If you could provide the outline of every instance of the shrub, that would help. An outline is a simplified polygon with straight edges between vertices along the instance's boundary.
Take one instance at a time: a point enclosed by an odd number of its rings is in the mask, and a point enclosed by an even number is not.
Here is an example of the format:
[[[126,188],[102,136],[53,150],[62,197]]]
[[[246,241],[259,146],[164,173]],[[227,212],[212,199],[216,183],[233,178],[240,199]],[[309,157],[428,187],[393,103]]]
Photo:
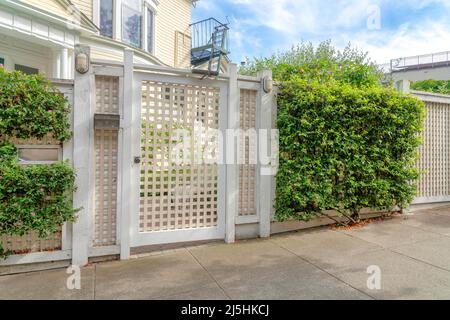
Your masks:
[[[425,91],[443,94],[450,94],[450,81],[442,80],[426,80],[422,81],[418,81],[411,84],[411,89],[421,91]]]
[[[49,165],[19,165],[17,161],[17,149],[8,139],[15,138],[42,138],[49,135],[62,142],[71,137],[70,124],[67,116],[70,110],[65,97],[39,75],[28,75],[18,72],[7,72],[0,68],[0,213],[0,237],[13,235],[22,236],[31,231],[35,231],[43,238],[54,232],[65,222],[74,221],[76,210],[72,207],[71,196],[75,188],[75,172],[67,162],[59,162]],[[5,257],[9,254],[0,244],[0,257]]]
[[[240,73],[246,75],[254,75],[259,71],[265,69],[269,69],[273,71],[274,80],[279,81],[285,81],[290,79],[290,77],[300,75],[305,79],[309,79],[322,82],[326,82],[330,80],[338,81],[360,87],[379,86],[384,75],[379,68],[367,58],[367,53],[363,53],[353,48],[349,45],[342,51],[337,50],[331,45],[331,41],[326,41],[321,43],[316,47],[311,43],[302,43],[285,52],[281,52],[273,55],[267,58],[255,58],[251,60],[247,59],[246,64],[240,68]]]
[[[275,205],[277,220],[295,219],[308,220],[319,215],[325,215],[324,211],[334,209],[352,221],[356,221],[362,208],[389,210],[396,206],[405,207],[413,200],[415,189],[413,182],[418,176],[415,164],[419,143],[418,134],[421,130],[424,116],[424,105],[415,98],[404,95],[384,86],[386,79],[381,70],[367,58],[367,54],[354,49],[349,45],[342,51],[336,50],[328,40],[315,47],[310,43],[302,43],[288,51],[275,54],[267,58],[249,60],[239,71],[243,74],[253,74],[263,69],[272,69],[274,78],[279,84],[277,125],[280,131],[280,158]]]
[[[278,100],[278,127],[280,131],[280,164],[277,176],[276,207],[276,216],[279,221],[294,218],[305,221],[323,213],[326,209],[334,209],[353,220],[358,219],[361,208],[369,208],[389,210],[395,206],[405,207],[412,201],[416,187],[410,182],[418,177],[415,162],[420,141],[418,134],[422,128],[424,113],[424,105],[419,100],[390,89],[375,86],[362,88],[335,80],[325,81],[304,79],[300,74],[280,84]]]
[[[27,139],[32,137],[41,138],[50,133],[56,139],[60,141],[64,141],[71,137],[68,115],[70,111],[66,98],[53,86],[40,75],[27,75],[20,72],[8,72],[0,67],[0,136],[3,140],[7,137],[14,137]]]

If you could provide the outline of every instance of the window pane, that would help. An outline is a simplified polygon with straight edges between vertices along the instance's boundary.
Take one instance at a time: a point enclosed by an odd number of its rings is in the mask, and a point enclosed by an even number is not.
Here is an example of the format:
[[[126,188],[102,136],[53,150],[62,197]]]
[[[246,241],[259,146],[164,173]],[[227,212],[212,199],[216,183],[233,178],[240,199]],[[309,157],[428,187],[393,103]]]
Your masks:
[[[149,9],[147,9],[147,51],[152,53],[153,51],[153,11],[152,11]]]
[[[24,149],[19,148],[18,153],[19,151],[19,160],[22,161],[58,161],[59,155],[59,149],[55,148],[22,148]]]
[[[113,38],[113,0],[101,0],[100,5],[100,31],[102,35]]]
[[[37,74],[39,73],[39,69],[26,66],[17,64],[15,64],[15,70],[20,71],[25,74],[31,75],[32,74]]]
[[[142,43],[142,14],[140,11],[134,10],[127,5],[124,4],[122,7],[122,41],[131,45],[141,48],[142,46],[141,41]]]
[[[128,7],[135,10],[136,11],[140,12],[141,10],[142,1],[140,0],[127,0],[123,2],[128,6]]]

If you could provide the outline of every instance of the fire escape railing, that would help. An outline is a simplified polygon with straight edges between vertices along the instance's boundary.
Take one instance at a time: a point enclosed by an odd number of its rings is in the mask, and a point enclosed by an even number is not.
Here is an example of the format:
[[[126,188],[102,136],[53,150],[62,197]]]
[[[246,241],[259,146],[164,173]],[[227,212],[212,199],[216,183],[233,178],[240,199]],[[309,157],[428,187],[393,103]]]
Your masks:
[[[210,18],[191,24],[191,63],[194,68],[208,63],[208,74],[217,74],[220,70],[220,65],[222,58],[229,54],[229,41],[228,34],[229,28],[227,24],[224,24],[213,18]],[[213,71],[213,64],[216,63],[216,69]]]

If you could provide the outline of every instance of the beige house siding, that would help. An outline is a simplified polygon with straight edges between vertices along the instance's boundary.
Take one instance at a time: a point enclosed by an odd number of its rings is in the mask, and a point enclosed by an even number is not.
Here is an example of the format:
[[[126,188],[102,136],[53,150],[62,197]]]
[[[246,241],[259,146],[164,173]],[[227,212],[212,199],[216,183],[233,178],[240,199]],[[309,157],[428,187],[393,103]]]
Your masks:
[[[186,45],[186,38],[180,37],[179,33],[185,34],[188,38],[190,35],[190,30],[192,3],[188,0],[162,0],[157,8],[156,27],[156,56],[162,61],[170,66],[185,67],[189,66],[189,59],[185,58],[189,55],[190,45]],[[179,40],[185,40],[184,42]],[[178,44],[176,49],[176,43]]]
[[[93,18],[93,1],[91,0],[72,0],[72,3],[76,5],[80,11],[84,13],[88,18],[92,20]]]
[[[21,2],[26,3],[38,8],[52,13],[60,16],[66,18],[69,16],[67,10],[60,5],[57,0],[21,0]]]
[[[191,0],[160,0],[156,8],[157,11],[155,19],[155,50],[154,55],[161,61],[169,66],[180,67],[190,67],[190,27],[192,11],[192,4]],[[65,7],[60,4],[58,0],[19,0],[23,2],[68,19],[73,18]],[[71,0],[71,2],[79,8],[89,19],[93,20],[93,0]],[[103,59],[110,58],[106,53]]]
[[[26,3],[41,9],[52,13],[59,16],[66,18],[73,19],[70,10],[67,10],[64,6],[60,4],[58,0],[21,0],[21,2]],[[90,19],[92,20],[92,14],[93,0],[72,0],[73,4]]]

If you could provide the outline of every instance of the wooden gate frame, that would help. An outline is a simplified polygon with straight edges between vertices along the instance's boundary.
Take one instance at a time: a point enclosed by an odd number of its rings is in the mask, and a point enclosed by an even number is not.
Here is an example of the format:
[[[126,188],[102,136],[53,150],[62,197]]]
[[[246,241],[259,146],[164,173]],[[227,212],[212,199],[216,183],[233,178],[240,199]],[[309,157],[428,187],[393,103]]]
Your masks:
[[[217,227],[146,232],[139,232],[140,192],[140,164],[132,163],[130,176],[131,184],[130,190],[132,190],[129,207],[130,217],[130,238],[129,242],[131,247],[136,247],[157,244],[185,242],[215,239],[224,239],[225,233],[226,199],[226,165],[218,165],[218,214]],[[212,80],[208,79],[202,80],[177,76],[135,71],[133,77],[133,95],[132,110],[133,116],[131,126],[131,141],[132,153],[134,157],[139,157],[141,153],[141,147],[140,143],[141,135],[141,117],[142,85],[143,81],[152,81],[199,86],[207,86],[219,88],[220,92],[219,105],[219,128],[223,133],[227,127],[227,119],[226,115],[228,95],[228,89],[227,82],[220,80]],[[124,177],[125,181],[129,179]]]
[[[139,224],[140,164],[135,163],[135,157],[140,157],[140,117],[142,81],[149,80],[187,84],[211,85],[220,88],[219,121],[221,129],[239,129],[239,117],[240,89],[257,90],[257,117],[258,129],[272,129],[276,110],[275,89],[267,93],[263,92],[263,80],[271,77],[271,71],[263,71],[256,77],[238,76],[237,64],[230,64],[228,73],[213,79],[201,79],[201,75],[194,75],[190,69],[179,69],[169,67],[135,64],[132,49],[124,49],[124,62],[94,60],[88,73],[82,74],[76,72],[74,90],[74,134],[73,139],[74,167],[77,172],[76,183],[79,187],[74,194],[74,207],[82,207],[77,222],[73,224],[72,261],[74,265],[85,265],[91,257],[119,254],[121,259],[130,259],[130,248],[160,243],[167,243],[213,239],[222,239],[231,244],[239,235],[240,230],[250,230],[253,237],[269,237],[273,209],[274,187],[274,176],[262,176],[258,167],[256,191],[258,195],[265,195],[257,197],[257,216],[238,216],[239,192],[239,164],[227,164],[219,165],[218,206],[218,227],[211,228],[140,233],[138,228]],[[94,183],[93,176],[93,114],[95,75],[120,77],[121,104],[123,108],[120,123],[118,149],[117,245],[95,248],[91,246]],[[77,50],[89,53],[89,48],[80,46]]]

